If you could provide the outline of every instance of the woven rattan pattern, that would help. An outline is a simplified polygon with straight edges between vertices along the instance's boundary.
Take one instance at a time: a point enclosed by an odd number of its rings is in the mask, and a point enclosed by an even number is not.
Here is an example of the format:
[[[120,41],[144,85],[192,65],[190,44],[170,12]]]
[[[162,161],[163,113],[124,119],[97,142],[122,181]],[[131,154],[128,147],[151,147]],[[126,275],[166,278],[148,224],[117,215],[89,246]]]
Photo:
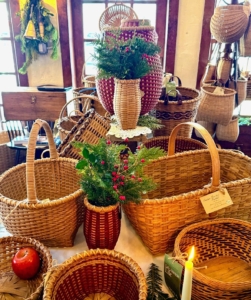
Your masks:
[[[2,131],[1,133],[0,131],[0,174],[1,174],[5,171],[14,166],[15,159],[15,155],[16,153],[14,149],[11,149],[5,144],[9,142],[9,137],[7,132],[6,131]]]
[[[44,296],[43,300],[62,300],[83,299],[90,294],[103,292],[115,297],[116,300],[123,300],[127,299],[134,300],[145,300],[147,294],[146,281],[143,273],[138,264],[129,257],[121,253],[107,249],[103,250],[98,249],[96,250],[90,250],[74,256],[60,266],[50,275],[49,279],[45,285]]]

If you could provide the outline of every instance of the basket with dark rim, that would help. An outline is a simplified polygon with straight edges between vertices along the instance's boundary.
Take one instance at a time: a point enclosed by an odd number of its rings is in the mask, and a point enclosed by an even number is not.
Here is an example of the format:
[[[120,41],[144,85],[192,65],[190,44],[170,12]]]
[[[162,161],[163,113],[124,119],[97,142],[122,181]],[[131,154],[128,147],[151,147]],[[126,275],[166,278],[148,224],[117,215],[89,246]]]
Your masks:
[[[130,203],[123,205],[123,209],[132,225],[152,254],[163,254],[168,250],[173,249],[175,238],[180,231],[189,224],[213,218],[231,217],[244,220],[251,220],[251,158],[242,154],[236,153],[230,150],[217,149],[215,144],[211,136],[203,127],[196,123],[188,122],[189,123],[176,125],[169,138],[168,155],[153,161],[144,168],[144,174],[154,180],[157,184],[157,188],[153,191],[146,194],[140,204]],[[203,137],[207,144],[208,149],[195,150],[175,154],[175,141],[179,128],[185,125],[190,125],[197,129]],[[234,204],[211,214],[206,213],[199,198],[224,188],[226,188]]]
[[[33,125],[31,131],[27,151],[26,163],[18,165],[5,172],[0,178],[0,215],[5,227],[11,234],[19,236],[28,236],[39,240],[47,246],[56,247],[63,247],[72,246],[79,227],[83,222],[83,192],[80,186],[80,176],[76,171],[76,167],[77,160],[66,158],[59,158],[55,145],[51,130],[47,122],[37,119]],[[50,154],[50,158],[34,160],[35,150],[38,132],[42,127],[45,129],[49,144]]]
[[[24,281],[27,285],[27,293],[30,295],[25,298],[27,300],[35,300],[40,299],[43,289],[44,284],[43,279],[44,281],[44,276],[52,266],[52,259],[51,255],[49,251],[45,246],[35,239],[23,237],[12,236],[10,237],[6,237],[0,238],[0,255],[1,259],[0,270],[0,280],[4,278],[12,278],[14,274],[12,270],[12,259],[18,250],[24,247],[31,247],[35,249],[39,254],[41,261],[41,265],[40,269],[38,273],[34,278]]]
[[[250,253],[251,241],[251,223],[239,220],[226,218],[216,220],[206,221],[188,226],[180,232],[175,241],[174,251],[173,256],[178,257],[183,253],[188,251],[191,246],[195,246],[195,253],[192,288],[192,300],[198,300],[204,299],[207,300],[233,300],[242,299],[251,300],[251,269],[250,265],[251,261]],[[183,261],[179,262],[184,265]]]
[[[62,300],[85,299],[91,299],[87,296],[99,293],[104,293],[117,300],[145,300],[147,296],[147,290],[146,281],[143,272],[136,262],[129,257],[123,254],[113,250],[104,250],[98,249],[96,250],[91,250],[75,255],[62,264],[48,275],[48,278],[45,279],[44,300],[54,300],[58,299]]]
[[[85,142],[91,144],[97,144],[100,138],[105,137],[110,128],[110,119],[100,116],[94,109],[90,109],[84,116],[82,116],[67,135],[61,144],[57,149],[59,153],[60,157],[68,157],[76,159],[82,159],[82,155],[80,154],[78,149],[74,147],[73,142],[81,142],[81,143]]]

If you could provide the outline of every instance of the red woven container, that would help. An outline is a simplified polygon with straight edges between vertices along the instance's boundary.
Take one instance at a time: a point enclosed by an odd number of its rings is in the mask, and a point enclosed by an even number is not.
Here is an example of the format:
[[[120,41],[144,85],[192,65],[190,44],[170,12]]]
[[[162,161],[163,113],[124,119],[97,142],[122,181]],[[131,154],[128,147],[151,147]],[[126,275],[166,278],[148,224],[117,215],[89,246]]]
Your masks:
[[[161,93],[163,72],[159,55],[154,55],[156,56],[146,58],[151,66],[154,66],[154,70],[145,76],[141,78],[140,83],[140,89],[145,93],[141,99],[141,116],[147,113],[154,108],[157,103]],[[113,77],[109,79],[96,79],[96,85],[99,98],[100,101],[104,107],[109,113],[114,114],[113,106],[114,86],[114,82]],[[137,36],[144,38],[148,42],[152,42],[157,43],[158,37],[154,27],[148,26],[140,27],[128,27],[120,28],[121,33],[119,38],[122,38],[126,40],[133,37],[134,33]],[[106,35],[114,36],[114,29],[117,33],[118,27],[113,29],[105,30]]]
[[[85,198],[84,202],[85,206],[84,219],[84,235],[86,239],[87,245],[89,249],[96,249],[96,248],[113,250],[117,242],[120,232],[121,224],[120,209],[119,204],[113,206],[103,207],[98,207],[90,204],[86,198]]]

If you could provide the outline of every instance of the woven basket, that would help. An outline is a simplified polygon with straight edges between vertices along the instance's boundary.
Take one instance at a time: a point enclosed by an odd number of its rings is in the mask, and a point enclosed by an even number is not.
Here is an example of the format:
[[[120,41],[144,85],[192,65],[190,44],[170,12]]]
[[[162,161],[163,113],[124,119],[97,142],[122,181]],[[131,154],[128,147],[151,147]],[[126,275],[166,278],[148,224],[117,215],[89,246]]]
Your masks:
[[[238,107],[245,99],[246,101],[247,95],[247,86],[248,82],[247,79],[243,79],[241,80],[237,80],[237,88],[236,88],[238,95]],[[230,81],[229,84],[229,88],[235,89],[235,86],[234,81]]]
[[[14,149],[10,149],[7,145],[7,144],[9,141],[9,137],[7,131],[4,131],[0,132],[0,174],[1,174],[5,171],[14,166],[15,160],[15,156],[16,152]]]
[[[246,57],[250,57],[251,55],[251,16],[249,16],[249,20],[248,23],[247,28],[243,36],[240,38],[239,45],[240,56]]]
[[[35,249],[39,254],[41,261],[41,267],[38,274],[33,278],[26,281],[28,290],[30,295],[24,299],[29,300],[35,300],[40,299],[43,289],[44,284],[43,282],[44,276],[51,267],[52,265],[52,258],[49,251],[45,246],[35,239],[30,238],[11,236],[13,237],[6,237],[0,238],[0,255],[1,259],[0,270],[0,279],[6,277],[13,276],[12,265],[12,259],[16,252],[23,247],[31,247]]]
[[[200,92],[194,89],[182,87],[175,88],[179,91],[183,98],[182,105],[179,105],[177,101],[169,101],[167,106],[161,99],[158,103],[155,108],[156,112],[155,113],[157,119],[161,119],[161,122],[165,127],[154,131],[154,136],[169,136],[173,128],[178,124],[190,121],[195,121],[197,110],[201,99]],[[184,126],[179,133],[180,136],[190,138],[192,134],[192,128],[189,126]]]
[[[236,90],[224,88],[224,95],[213,94],[216,87],[210,86],[205,86],[201,88],[202,99],[198,108],[196,119],[198,121],[206,121],[211,123],[215,123],[219,124],[226,125],[231,121],[235,105],[235,98]]]
[[[203,127],[198,124],[189,122],[189,124],[198,130],[208,144],[208,149],[197,150],[180,153],[174,155],[175,139],[178,131],[183,124],[176,126],[169,138],[168,156],[155,160],[144,169],[144,175],[152,178],[158,185],[157,189],[147,194],[145,199],[139,204],[129,203],[122,206],[128,218],[139,235],[152,254],[163,254],[169,249],[173,248],[175,238],[181,229],[190,224],[211,218],[220,217],[232,217],[247,220],[251,220],[251,158],[241,154],[236,153],[230,150],[217,149],[213,140],[210,135]],[[211,215],[206,214],[199,197],[207,195],[220,189],[221,188],[227,188],[229,194],[234,204]]]
[[[210,29],[212,34],[217,41],[221,43],[225,43],[229,44],[238,41],[244,33],[247,27],[249,18],[250,10],[249,6],[241,5],[228,5],[226,6],[220,6],[215,8],[214,13],[211,19],[210,25]]]
[[[90,87],[94,87],[96,86],[95,79],[96,81],[96,77],[94,76],[86,76],[82,77],[82,80],[84,87],[88,88]]]
[[[189,248],[193,245],[195,246],[195,253],[192,288],[192,300],[208,299],[213,300],[250,300],[251,291],[250,266],[251,229],[251,223],[239,220],[226,218],[217,220],[200,222],[189,226],[182,230],[175,240],[174,252],[174,256],[179,257],[182,253],[187,252]],[[244,278],[245,269],[249,270],[249,275]],[[204,268],[196,269],[196,267],[201,267],[207,265],[207,269]],[[183,265],[185,263],[179,262]]]
[[[201,125],[209,132],[212,137],[214,136],[216,129],[217,124],[204,121],[196,121],[197,123]],[[199,138],[203,139],[203,138],[199,132],[195,129],[195,131],[194,131],[196,136]]]
[[[177,137],[175,143],[175,153],[177,153],[191,150],[206,149],[207,145],[201,142],[194,139],[183,137]],[[168,137],[162,136],[164,137],[158,137],[149,139],[145,142],[143,144],[147,147],[145,148],[159,147],[165,151],[168,152],[169,137]]]
[[[217,124],[216,131],[216,136],[219,141],[228,141],[234,143],[238,138],[239,134],[239,130],[238,117],[234,116],[236,117],[233,117],[229,124],[225,126],[220,124]]]
[[[232,66],[232,60],[229,56],[229,53],[225,53],[225,56],[219,59],[217,66],[217,80],[223,84],[227,84],[226,83],[229,79]]]
[[[147,296],[147,290],[146,281],[143,273],[138,264],[129,257],[113,250],[91,250],[75,255],[62,264],[50,275],[48,280],[45,284],[44,295],[43,300],[50,300],[58,299],[62,300],[85,299],[90,295],[97,293],[105,293],[118,300],[145,300]]]
[[[110,128],[110,120],[101,116],[97,113],[96,113],[94,109],[90,109],[85,115],[81,117],[71,130],[57,149],[60,157],[65,157],[77,159],[79,160],[83,158],[81,153],[79,153],[79,149],[75,148],[72,142],[79,142],[83,143],[84,142],[91,144],[97,144],[100,138],[105,137]]]
[[[31,130],[27,152],[26,163],[12,168],[4,173],[0,178],[0,214],[5,227],[11,234],[19,236],[26,236],[38,239],[47,246],[56,247],[65,247],[73,245],[75,236],[79,227],[83,221],[83,192],[80,188],[80,177],[77,173],[75,167],[77,161],[72,159],[58,158],[58,156],[49,124],[41,120],[36,120]],[[48,138],[51,158],[47,159],[34,160],[37,135],[42,126],[45,130]]]

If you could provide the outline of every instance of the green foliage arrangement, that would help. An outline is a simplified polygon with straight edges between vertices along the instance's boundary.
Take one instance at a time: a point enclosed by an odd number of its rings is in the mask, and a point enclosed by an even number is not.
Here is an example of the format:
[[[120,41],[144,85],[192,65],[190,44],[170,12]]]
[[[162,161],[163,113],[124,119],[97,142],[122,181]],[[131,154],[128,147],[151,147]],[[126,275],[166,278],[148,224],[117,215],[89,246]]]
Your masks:
[[[58,58],[58,32],[51,22],[50,17],[54,16],[48,9],[44,7],[42,0],[27,0],[22,10],[20,10],[16,15],[20,17],[21,29],[21,33],[14,38],[21,43],[21,50],[26,56],[26,60],[23,65],[19,70],[19,73],[23,74],[27,74],[27,69],[33,61],[37,59],[39,54],[38,46],[40,42],[46,43],[51,42],[52,46],[52,52],[50,56],[53,60]],[[31,20],[34,24],[36,33],[36,39],[27,39],[24,35],[28,24],[30,20],[30,14],[32,4],[33,6],[33,11]],[[42,37],[39,28],[39,22],[43,23],[44,31],[44,37]]]
[[[151,129],[152,130],[156,130],[161,128],[165,126],[161,124],[161,119],[157,119],[156,117],[149,115],[142,115],[141,117],[140,115],[137,125],[140,126],[147,127]]]
[[[169,300],[173,299],[174,300],[174,298],[170,298],[168,294],[164,293],[162,290],[162,280],[159,268],[158,267],[156,264],[152,263],[150,266],[147,276],[147,287],[148,285],[147,294],[147,300]]]
[[[239,117],[238,120],[239,125],[242,126],[250,126],[251,124],[251,118],[249,117]]]
[[[98,74],[97,78],[107,78],[114,77],[118,79],[137,79],[142,77],[148,74],[152,69],[147,60],[148,56],[153,56],[160,52],[160,47],[155,44],[151,42],[147,42],[142,38],[134,35],[131,39],[127,39],[119,38],[119,32],[114,35],[106,35],[105,38],[99,37],[93,42],[94,47],[94,51],[93,58],[97,62]]]
[[[124,144],[118,145],[104,139],[100,139],[99,143],[95,145],[84,143],[75,143],[74,145],[82,151],[83,159],[79,161],[76,167],[82,176],[81,182],[82,188],[86,194],[90,203],[96,206],[106,206],[113,205],[119,202],[124,203],[131,201],[138,203],[140,202],[142,194],[154,189],[156,185],[151,179],[144,176],[143,169],[151,160],[165,155],[164,151],[159,148],[154,148],[148,149],[143,146],[139,146],[135,154]]]

